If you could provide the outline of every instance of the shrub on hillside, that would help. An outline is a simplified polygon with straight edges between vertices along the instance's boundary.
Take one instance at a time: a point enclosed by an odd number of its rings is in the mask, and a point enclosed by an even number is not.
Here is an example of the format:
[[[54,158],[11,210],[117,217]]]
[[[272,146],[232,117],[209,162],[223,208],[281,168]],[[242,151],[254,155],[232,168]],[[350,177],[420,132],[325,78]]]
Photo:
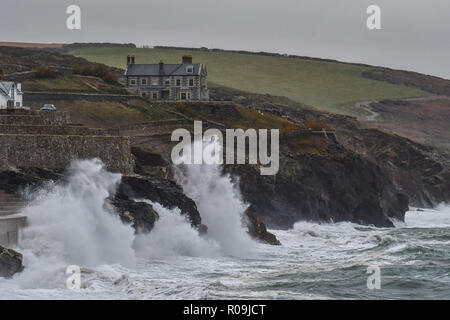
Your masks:
[[[84,66],[76,65],[74,67],[74,73],[77,74],[88,76],[94,76],[100,78],[106,83],[112,84],[116,84],[118,83],[118,79],[116,75],[110,72],[108,67],[104,65],[98,64],[94,64],[96,65],[82,65]]]
[[[105,74],[102,78],[105,83],[112,84],[117,84],[118,82],[118,78],[115,74],[111,73]]]
[[[318,121],[314,120],[307,120],[304,124],[305,127],[314,131],[330,130],[329,129],[329,127],[322,123]]]
[[[37,66],[35,70],[36,74],[36,78],[45,79],[51,79],[56,78],[57,75],[55,71],[52,69],[46,66]]]

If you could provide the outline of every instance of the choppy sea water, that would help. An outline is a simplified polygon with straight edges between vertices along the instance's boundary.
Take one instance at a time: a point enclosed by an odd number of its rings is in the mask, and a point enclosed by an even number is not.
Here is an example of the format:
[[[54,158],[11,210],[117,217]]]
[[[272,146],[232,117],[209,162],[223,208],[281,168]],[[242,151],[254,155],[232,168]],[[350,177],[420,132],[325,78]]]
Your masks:
[[[274,232],[283,246],[271,246],[258,243],[248,238],[240,223],[239,214],[243,205],[227,177],[219,177],[217,170],[201,168],[203,183],[199,184],[194,177],[200,175],[193,169],[184,190],[195,199],[204,220],[210,227],[207,237],[200,237],[177,211],[165,209],[158,204],[152,204],[161,216],[153,231],[147,235],[135,236],[131,228],[122,224],[105,206],[103,200],[121,177],[103,171],[100,164],[91,161],[77,164],[68,186],[57,186],[47,191],[26,210],[30,225],[23,232],[18,250],[24,253],[26,269],[11,279],[0,279],[0,299],[450,299],[450,206],[441,206],[433,210],[417,211],[414,207],[408,212],[404,223],[397,222],[395,228],[376,228],[347,223],[323,224],[300,222],[291,230]],[[66,286],[66,267],[73,264],[81,265],[81,289],[69,290]],[[380,289],[367,289],[367,270],[368,266],[380,266]]]

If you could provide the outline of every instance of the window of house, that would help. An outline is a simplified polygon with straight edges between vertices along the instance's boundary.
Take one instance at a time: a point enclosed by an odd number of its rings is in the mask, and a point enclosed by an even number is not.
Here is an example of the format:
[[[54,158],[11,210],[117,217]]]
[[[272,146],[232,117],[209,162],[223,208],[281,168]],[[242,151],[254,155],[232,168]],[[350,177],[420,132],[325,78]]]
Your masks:
[[[180,97],[181,95],[181,100],[186,100],[186,93],[182,92],[184,93],[181,93]]]
[[[190,87],[194,86],[194,79],[189,79],[189,86],[192,86]]]
[[[186,72],[189,73],[193,73],[193,66],[187,66],[186,68]]]
[[[165,79],[165,85],[168,86],[170,85],[170,79]]]
[[[141,80],[141,84],[143,85],[147,85],[147,78],[146,80],[145,78]]]
[[[136,85],[136,80],[135,79],[131,79],[130,81],[130,85]]]
[[[191,98],[191,94],[189,93],[187,93],[187,99],[190,100]]]
[[[152,95],[152,99],[157,99],[158,97],[157,93],[153,93]]]
[[[176,79],[176,85],[177,87],[181,86],[181,79]]]
[[[151,81],[151,85],[154,86],[158,86],[159,84],[159,79],[157,78],[152,78]]]

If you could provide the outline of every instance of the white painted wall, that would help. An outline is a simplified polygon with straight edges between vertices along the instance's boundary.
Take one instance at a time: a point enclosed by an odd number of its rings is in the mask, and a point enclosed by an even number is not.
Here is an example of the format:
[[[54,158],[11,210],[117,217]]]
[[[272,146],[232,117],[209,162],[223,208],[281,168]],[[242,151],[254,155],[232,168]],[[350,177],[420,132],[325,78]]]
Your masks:
[[[13,85],[9,93],[9,97],[5,96],[2,94],[0,94],[0,109],[6,109],[8,100],[11,100],[11,97],[13,97],[14,105],[15,108],[24,106],[23,105],[23,95],[21,89],[21,84],[19,83]]]

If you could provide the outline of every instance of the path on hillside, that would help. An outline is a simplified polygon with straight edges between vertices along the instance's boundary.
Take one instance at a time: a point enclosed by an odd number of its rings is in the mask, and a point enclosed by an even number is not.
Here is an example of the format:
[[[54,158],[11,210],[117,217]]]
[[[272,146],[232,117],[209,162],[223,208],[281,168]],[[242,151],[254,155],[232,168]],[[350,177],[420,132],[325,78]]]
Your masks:
[[[358,108],[366,108],[364,109],[371,113],[370,115],[366,116],[365,121],[376,121],[376,117],[380,114],[371,109],[371,104],[381,102],[377,100],[374,100],[370,101],[364,101],[355,103],[355,107]],[[411,98],[397,99],[391,99],[394,101],[428,101],[441,99],[450,100],[450,96],[442,95],[430,95],[432,96],[422,97]]]

